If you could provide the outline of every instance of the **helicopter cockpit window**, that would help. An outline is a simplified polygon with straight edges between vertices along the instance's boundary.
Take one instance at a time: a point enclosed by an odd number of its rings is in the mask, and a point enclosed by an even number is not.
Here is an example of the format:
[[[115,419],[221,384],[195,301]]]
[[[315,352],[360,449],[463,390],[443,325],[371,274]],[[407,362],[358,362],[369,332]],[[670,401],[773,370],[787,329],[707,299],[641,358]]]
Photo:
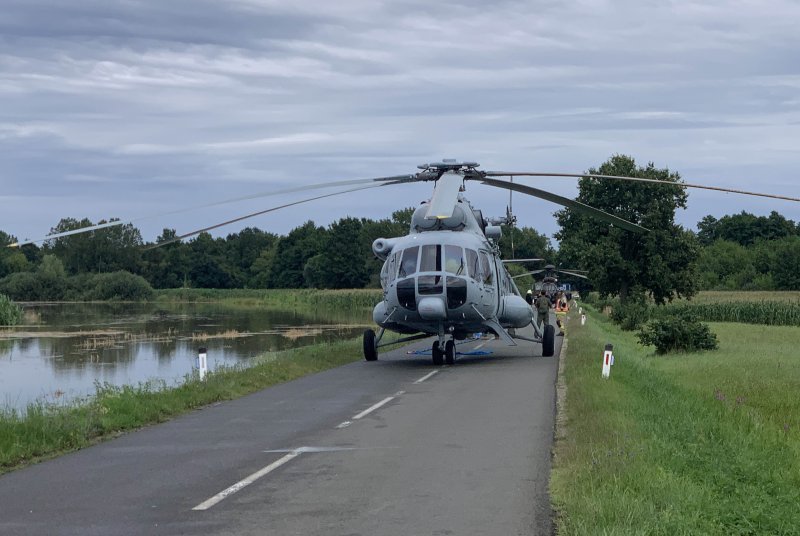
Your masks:
[[[481,281],[480,271],[479,257],[476,251],[471,249],[467,249],[466,252],[467,261],[469,276],[473,279],[477,281]]]
[[[416,272],[417,261],[419,246],[414,246],[408,248],[403,251],[398,276],[401,278],[409,276]]]
[[[380,278],[381,276],[381,284],[383,289],[386,289],[395,279],[397,271],[397,265],[400,253],[398,252],[394,252],[388,257],[382,268]]]
[[[441,245],[424,245],[422,248],[419,272],[432,272],[441,270]]]
[[[489,258],[486,252],[480,251],[480,259],[481,269],[483,276],[483,282],[486,284],[492,284],[492,270],[491,270]]]
[[[460,246],[450,245],[445,245],[445,271],[457,275],[464,275],[466,272],[466,261],[464,257],[464,251]]]

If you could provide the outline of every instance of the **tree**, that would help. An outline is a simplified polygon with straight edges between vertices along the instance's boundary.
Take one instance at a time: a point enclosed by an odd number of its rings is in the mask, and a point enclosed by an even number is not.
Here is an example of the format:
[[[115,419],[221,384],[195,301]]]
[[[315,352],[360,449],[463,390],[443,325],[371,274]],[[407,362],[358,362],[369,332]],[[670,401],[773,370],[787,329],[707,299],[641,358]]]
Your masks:
[[[773,210],[768,217],[759,216],[743,211],[738,214],[724,216],[718,220],[709,215],[703,218],[698,224],[698,238],[702,244],[707,246],[717,240],[725,240],[738,243],[744,246],[749,246],[761,240],[776,240],[791,236],[795,236],[799,233],[797,227],[793,221],[788,219]]]
[[[615,155],[597,169],[589,169],[588,174],[616,175],[649,178],[675,182],[676,186],[583,178],[579,181],[579,201],[650,229],[649,233],[638,234],[626,231],[569,208],[559,211],[556,216],[562,229],[556,234],[564,253],[562,258],[570,262],[576,262],[587,268],[594,287],[603,295],[619,295],[622,301],[648,294],[659,304],[681,296],[692,296],[696,291],[696,279],[694,266],[698,253],[697,241],[694,235],[674,223],[675,210],[686,206],[687,194],[678,184],[681,176],[666,169],[656,169],[653,163],[638,168],[633,158],[623,155]]]
[[[138,273],[141,267],[141,249],[142,239],[140,231],[131,224],[123,224],[46,241],[47,252],[54,254],[61,259],[68,273],[73,274],[89,272],[110,272],[122,270]],[[73,218],[63,218],[50,232],[57,233],[74,230],[93,225],[89,219],[77,220]],[[107,223],[103,219],[98,224]]]
[[[278,241],[274,257],[270,265],[269,286],[273,288],[302,288],[305,284],[303,273],[306,264],[310,258],[320,252],[325,241],[325,228],[316,227],[313,221],[309,221],[304,224],[292,230],[289,234]]]
[[[319,259],[314,266],[315,270],[309,273],[314,276],[312,280],[306,280],[306,286],[314,286],[314,279],[321,280],[323,286],[327,288],[363,288],[370,278],[364,259],[368,252],[364,244],[359,238],[363,225],[361,221],[355,218],[348,217],[331,224],[327,233],[324,247],[322,253],[323,261],[321,267]],[[310,260],[318,259],[313,256]],[[322,267],[322,274],[318,272]]]
[[[800,290],[800,271],[797,270],[800,265],[800,237],[791,237],[783,240],[776,244],[775,251],[775,265],[773,269],[773,275],[776,287],[782,290]]]

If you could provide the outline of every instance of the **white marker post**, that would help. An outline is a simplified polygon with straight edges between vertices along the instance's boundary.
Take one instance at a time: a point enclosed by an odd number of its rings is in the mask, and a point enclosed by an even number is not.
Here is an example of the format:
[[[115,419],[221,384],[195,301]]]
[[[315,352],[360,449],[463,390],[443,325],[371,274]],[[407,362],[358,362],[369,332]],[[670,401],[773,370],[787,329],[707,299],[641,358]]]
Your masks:
[[[611,366],[613,355],[612,351],[614,346],[611,344],[606,344],[604,353],[603,358],[602,377],[607,378],[610,376]]]
[[[581,314],[581,324],[582,326],[585,325],[586,321],[586,316],[585,314]]]
[[[583,314],[583,311],[581,306],[579,309],[579,314]]]
[[[204,347],[200,347],[198,351],[197,367],[199,371],[199,377],[201,381],[204,381],[207,370],[207,349]]]

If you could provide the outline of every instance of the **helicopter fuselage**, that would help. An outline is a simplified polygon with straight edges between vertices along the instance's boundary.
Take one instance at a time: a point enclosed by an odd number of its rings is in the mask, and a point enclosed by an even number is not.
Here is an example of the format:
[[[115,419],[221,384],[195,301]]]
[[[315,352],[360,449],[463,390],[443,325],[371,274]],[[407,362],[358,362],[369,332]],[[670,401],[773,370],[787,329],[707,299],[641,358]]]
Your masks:
[[[381,275],[384,299],[374,307],[373,319],[382,328],[401,333],[449,334],[458,340],[475,333],[491,331],[490,324],[494,321],[504,328],[520,328],[531,324],[532,312],[500,260],[495,246],[485,235],[494,234],[499,237],[499,228],[487,228],[465,200],[460,200],[452,217],[441,220],[426,220],[427,204],[420,206],[412,218],[411,231],[409,235],[392,239],[377,239],[373,245],[374,253],[385,260]]]

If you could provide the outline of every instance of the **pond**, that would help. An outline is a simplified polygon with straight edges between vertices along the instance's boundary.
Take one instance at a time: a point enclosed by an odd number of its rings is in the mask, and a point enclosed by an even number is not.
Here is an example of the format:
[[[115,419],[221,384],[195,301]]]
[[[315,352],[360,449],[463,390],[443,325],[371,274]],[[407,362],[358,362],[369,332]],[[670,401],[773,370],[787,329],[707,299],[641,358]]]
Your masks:
[[[157,304],[147,303],[63,303],[25,305],[23,325],[0,329],[0,409],[24,410],[31,402],[65,404],[95,392],[95,384],[134,385],[153,379],[163,380],[169,385],[177,385],[192,371],[200,347],[207,347],[208,370],[213,371],[219,366],[243,363],[266,352],[358,336],[369,325],[370,313],[335,316],[271,310],[264,308],[202,303]]]

